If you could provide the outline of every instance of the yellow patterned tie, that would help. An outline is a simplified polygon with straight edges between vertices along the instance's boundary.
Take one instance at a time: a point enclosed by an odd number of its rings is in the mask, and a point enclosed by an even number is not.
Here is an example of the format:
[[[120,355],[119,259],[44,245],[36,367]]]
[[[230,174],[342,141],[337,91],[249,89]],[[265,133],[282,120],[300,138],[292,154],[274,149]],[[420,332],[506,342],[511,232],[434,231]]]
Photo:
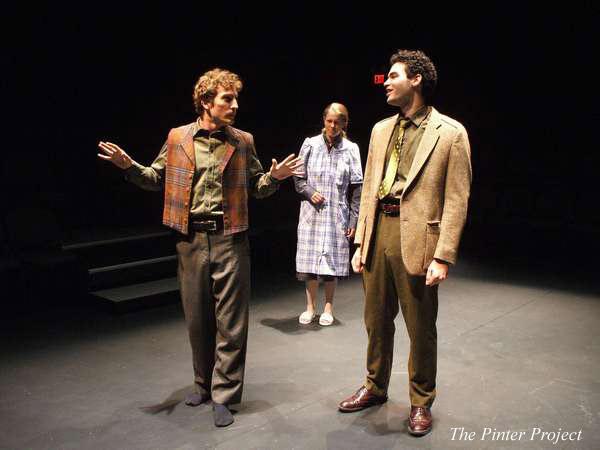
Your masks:
[[[401,149],[404,132],[410,123],[410,121],[406,119],[400,119],[398,134],[393,150],[392,150],[384,178],[378,190],[378,198],[381,199],[388,195],[396,178],[400,156]]]

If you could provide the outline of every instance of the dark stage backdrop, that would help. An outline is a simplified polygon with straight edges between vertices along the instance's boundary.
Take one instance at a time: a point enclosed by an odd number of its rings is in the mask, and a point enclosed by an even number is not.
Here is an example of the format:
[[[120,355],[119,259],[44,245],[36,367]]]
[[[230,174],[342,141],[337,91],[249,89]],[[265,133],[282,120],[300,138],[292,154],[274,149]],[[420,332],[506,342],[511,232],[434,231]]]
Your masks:
[[[39,5],[31,11],[6,11],[3,69],[5,143],[2,165],[3,213],[29,205],[49,210],[57,217],[63,242],[79,239],[87,232],[160,223],[161,194],[144,192],[124,182],[118,170],[95,157],[98,140],[116,141],[140,163],[151,163],[171,127],[195,120],[190,93],[195,80],[204,71],[218,65],[239,73],[244,81],[237,126],[254,134],[262,165],[298,150],[304,138],[320,131],[322,107],[335,100],[350,107],[350,138],[359,143],[365,164],[370,130],[374,123],[395,112],[386,105],[382,87],[373,85],[373,74],[387,72],[389,55],[398,48],[421,48],[433,58],[440,76],[435,107],[465,124],[470,136],[473,153],[474,182],[470,216],[465,239],[465,251],[478,253],[535,251],[551,256],[596,245],[600,223],[595,175],[599,160],[596,142],[590,136],[598,124],[596,108],[597,90],[592,64],[596,54],[598,8],[587,2],[552,13],[505,2],[460,10],[421,5],[416,8],[383,4],[357,10],[338,8],[303,10],[300,4],[269,9],[233,4],[216,8],[161,8],[83,4],[74,10]],[[260,230],[275,226],[295,228],[299,201],[288,181],[278,195],[252,204],[252,226]]]

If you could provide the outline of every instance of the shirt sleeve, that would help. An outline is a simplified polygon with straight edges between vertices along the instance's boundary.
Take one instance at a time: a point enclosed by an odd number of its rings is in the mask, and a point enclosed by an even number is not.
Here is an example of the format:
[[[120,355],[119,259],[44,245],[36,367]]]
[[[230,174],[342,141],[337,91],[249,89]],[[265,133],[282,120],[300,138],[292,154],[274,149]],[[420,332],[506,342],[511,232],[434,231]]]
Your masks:
[[[350,150],[350,205],[349,228],[356,228],[358,220],[360,200],[362,191],[363,175],[360,153],[358,145],[354,144]]]
[[[350,186],[350,194],[351,198],[350,207],[349,223],[348,228],[356,228],[358,220],[359,208],[362,189],[362,184],[356,184]]]
[[[317,192],[315,188],[308,184],[307,178],[308,176],[308,162],[312,148],[309,138],[306,138],[302,145],[299,153],[299,157],[302,158],[304,165],[304,176],[294,176],[293,178],[295,190],[306,199],[310,201],[314,193]]]
[[[253,137],[251,136],[247,146],[249,146],[248,157],[249,190],[251,195],[256,198],[265,198],[277,191],[281,182],[270,175],[270,173],[264,173],[264,170],[257,156]]]
[[[350,150],[350,184],[362,184],[363,180],[363,174],[362,169],[361,158],[359,148],[357,144],[354,144]]]
[[[167,144],[165,141],[158,155],[149,167],[146,167],[134,161],[132,166],[125,170],[125,176],[126,180],[131,182],[141,188],[147,190],[154,191],[158,191],[162,189],[164,184],[164,177],[167,158]]]

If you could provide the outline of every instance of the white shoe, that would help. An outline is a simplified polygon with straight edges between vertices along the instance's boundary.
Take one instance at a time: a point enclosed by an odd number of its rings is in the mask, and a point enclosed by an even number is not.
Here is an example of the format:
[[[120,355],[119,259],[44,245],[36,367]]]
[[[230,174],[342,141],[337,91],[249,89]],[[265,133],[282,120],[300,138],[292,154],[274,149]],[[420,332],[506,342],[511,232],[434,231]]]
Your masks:
[[[310,313],[309,311],[304,311],[299,317],[299,323],[302,324],[310,324],[314,319],[316,314],[314,312]]]
[[[324,312],[320,315],[319,322],[319,324],[323,326],[327,326],[331,325],[334,321],[334,317],[330,313]]]

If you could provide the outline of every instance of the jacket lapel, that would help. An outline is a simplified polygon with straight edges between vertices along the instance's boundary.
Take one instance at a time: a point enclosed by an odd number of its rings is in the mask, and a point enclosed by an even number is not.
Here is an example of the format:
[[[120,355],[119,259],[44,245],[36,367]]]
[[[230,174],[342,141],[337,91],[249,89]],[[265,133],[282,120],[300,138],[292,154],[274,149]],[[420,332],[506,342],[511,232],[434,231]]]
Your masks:
[[[237,146],[239,143],[239,139],[235,135],[231,127],[227,126],[224,131],[228,138],[227,142],[225,142],[225,146],[226,150],[223,159],[219,168],[221,173],[223,173],[227,165],[235,151]]]
[[[194,168],[195,166],[195,155],[193,141],[193,134],[194,124],[190,124],[185,131],[182,139],[181,144],[186,155],[191,162]]]
[[[223,173],[226,166],[236,149],[235,147],[228,142],[225,143],[226,151],[223,158],[223,159],[219,168],[221,173]]]
[[[412,184],[438,142],[440,136],[438,130],[441,125],[440,116],[438,112],[433,108],[432,109],[430,119],[416,152],[410,169],[407,178],[403,192],[407,192],[411,185]]]
[[[374,139],[373,146],[374,155],[373,156],[373,177],[372,181],[373,191],[376,195],[383,178],[383,174],[386,158],[386,153],[398,117],[398,113],[392,118],[394,119],[388,121]]]

